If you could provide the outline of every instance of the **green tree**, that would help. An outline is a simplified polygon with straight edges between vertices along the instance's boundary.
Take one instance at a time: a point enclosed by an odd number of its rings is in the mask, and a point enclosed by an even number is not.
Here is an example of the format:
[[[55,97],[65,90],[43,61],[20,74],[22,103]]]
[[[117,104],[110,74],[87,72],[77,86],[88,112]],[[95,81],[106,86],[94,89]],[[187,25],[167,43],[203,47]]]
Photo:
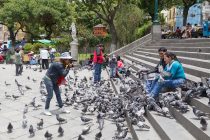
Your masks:
[[[12,41],[13,47],[14,45],[16,36],[20,29],[21,30],[29,34],[30,34],[31,40],[34,38],[38,38],[40,34],[46,34],[46,38],[50,39],[53,35],[57,35],[64,30],[70,26],[71,20],[71,9],[70,7],[65,0],[58,0],[60,1],[54,0],[35,0],[37,1],[31,0],[8,0],[8,1],[4,3],[3,7],[0,8],[0,20],[3,24],[7,26],[10,33],[10,37]]]
[[[142,9],[151,16],[153,22],[154,16],[154,10],[155,0],[135,0],[135,2],[139,7],[140,8]],[[167,9],[172,7],[173,6],[181,3],[181,1],[179,0],[158,0],[158,10],[159,12],[163,10],[163,9]]]
[[[109,25],[109,29],[111,36],[111,45],[110,50],[111,52],[115,50],[117,45],[118,39],[116,29],[114,23],[114,19],[117,11],[121,5],[122,4],[122,0],[82,0],[82,1],[88,9],[89,10],[95,12],[99,18],[105,22]]]
[[[116,15],[115,22],[117,32],[119,40],[121,45],[125,45],[135,40],[135,35],[134,33],[137,27],[139,27],[139,25],[142,25],[144,21],[144,15],[143,11],[139,9],[136,5],[132,4],[123,4],[118,11]]]

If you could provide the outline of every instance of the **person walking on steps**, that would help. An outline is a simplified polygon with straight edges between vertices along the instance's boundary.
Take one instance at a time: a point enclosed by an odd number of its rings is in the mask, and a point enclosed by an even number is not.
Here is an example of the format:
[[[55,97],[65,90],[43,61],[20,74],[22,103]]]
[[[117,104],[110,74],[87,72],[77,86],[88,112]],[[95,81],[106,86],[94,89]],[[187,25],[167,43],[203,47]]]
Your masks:
[[[50,116],[53,114],[49,111],[50,102],[53,96],[53,90],[55,93],[56,97],[59,107],[59,111],[62,113],[70,113],[70,111],[66,110],[63,106],[63,105],[60,93],[59,86],[59,85],[64,84],[65,84],[65,78],[68,74],[71,67],[73,67],[73,63],[72,62],[74,61],[68,52],[65,52],[61,54],[60,58],[60,62],[56,62],[52,63],[46,73],[46,74],[43,79],[47,89],[47,93],[48,93],[46,101],[44,114]]]

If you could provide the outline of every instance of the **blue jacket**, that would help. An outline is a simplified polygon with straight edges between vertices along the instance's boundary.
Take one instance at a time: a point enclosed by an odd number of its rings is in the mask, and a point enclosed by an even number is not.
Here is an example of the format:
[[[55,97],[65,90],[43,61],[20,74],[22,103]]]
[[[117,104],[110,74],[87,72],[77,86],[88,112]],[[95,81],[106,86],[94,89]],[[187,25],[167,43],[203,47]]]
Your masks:
[[[55,63],[52,63],[46,73],[46,76],[50,78],[53,83],[56,84],[59,77],[64,76],[64,77],[69,73],[69,69],[65,69],[62,63],[58,62],[53,62]]]
[[[181,79],[186,79],[186,78],[183,67],[182,67],[181,63],[180,63],[177,61],[172,61],[171,63],[166,65],[165,70],[165,71],[170,72],[171,76],[169,77],[164,77],[165,79],[170,80],[178,79],[183,78]]]

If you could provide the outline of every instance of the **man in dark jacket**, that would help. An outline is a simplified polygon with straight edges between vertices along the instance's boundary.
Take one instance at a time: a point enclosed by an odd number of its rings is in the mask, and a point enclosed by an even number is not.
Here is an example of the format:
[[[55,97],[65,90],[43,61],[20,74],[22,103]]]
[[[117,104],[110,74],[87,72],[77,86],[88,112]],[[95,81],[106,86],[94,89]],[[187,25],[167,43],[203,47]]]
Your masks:
[[[68,52],[63,52],[65,53],[62,53],[60,58],[60,62],[55,62],[51,64],[49,69],[48,69],[44,78],[43,79],[47,89],[47,93],[48,93],[46,101],[44,114],[50,116],[52,115],[50,111],[49,110],[50,102],[53,96],[53,90],[54,90],[59,107],[59,111],[63,113],[70,113],[69,111],[64,109],[60,93],[59,86],[60,85],[65,82],[65,76],[67,76],[71,67],[73,67],[72,60],[72,58]]]

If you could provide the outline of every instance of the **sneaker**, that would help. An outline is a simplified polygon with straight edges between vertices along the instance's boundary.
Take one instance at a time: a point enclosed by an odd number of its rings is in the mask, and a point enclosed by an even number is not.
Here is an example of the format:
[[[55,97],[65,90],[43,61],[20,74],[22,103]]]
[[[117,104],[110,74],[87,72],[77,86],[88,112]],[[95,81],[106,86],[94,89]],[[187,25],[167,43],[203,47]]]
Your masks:
[[[50,109],[45,109],[44,114],[48,116],[52,116],[52,113],[48,110]]]
[[[58,110],[62,113],[66,113],[69,114],[70,112],[71,111],[67,110],[63,107]]]

